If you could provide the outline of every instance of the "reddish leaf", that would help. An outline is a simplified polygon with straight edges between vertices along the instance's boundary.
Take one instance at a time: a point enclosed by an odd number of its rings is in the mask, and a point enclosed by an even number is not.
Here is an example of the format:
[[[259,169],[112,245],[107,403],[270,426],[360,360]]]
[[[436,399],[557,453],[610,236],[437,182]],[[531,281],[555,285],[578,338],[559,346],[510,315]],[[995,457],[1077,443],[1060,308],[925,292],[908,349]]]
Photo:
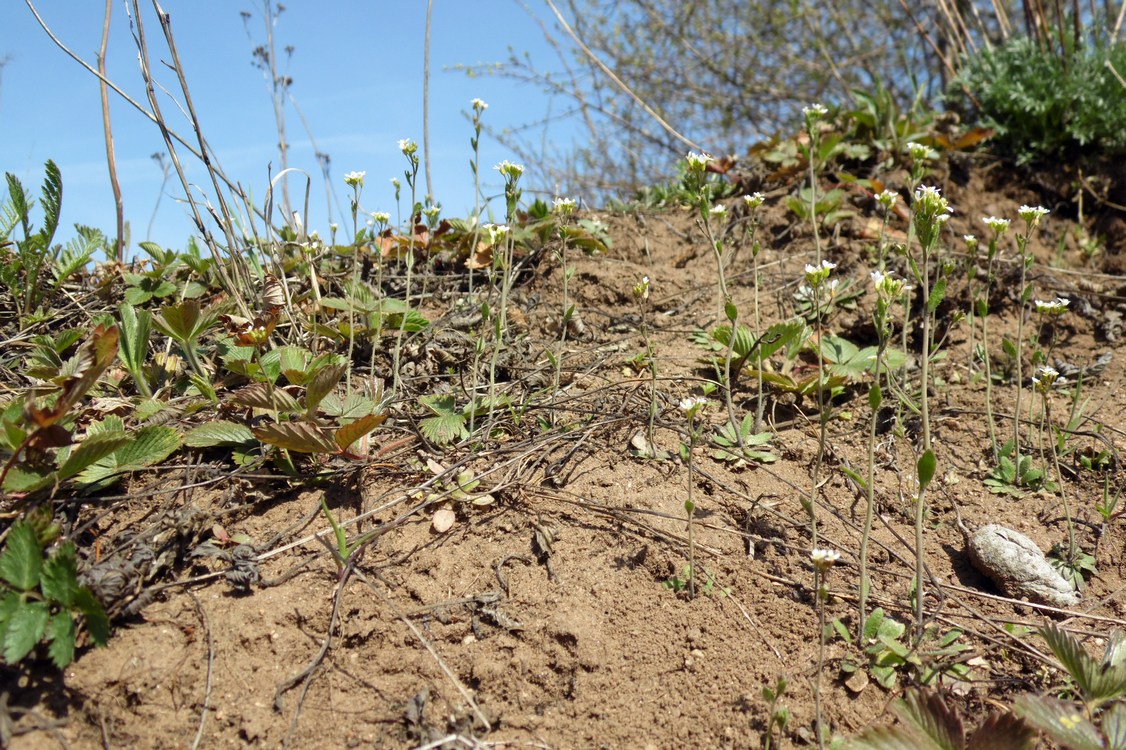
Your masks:
[[[283,422],[263,425],[252,429],[252,433],[262,442],[292,451],[303,453],[318,453],[335,454],[339,452],[336,444],[328,432],[322,427],[310,422]]]
[[[360,438],[369,433],[385,421],[385,415],[376,415],[372,414],[361,418],[342,427],[335,433],[334,440],[340,450],[345,450]]]

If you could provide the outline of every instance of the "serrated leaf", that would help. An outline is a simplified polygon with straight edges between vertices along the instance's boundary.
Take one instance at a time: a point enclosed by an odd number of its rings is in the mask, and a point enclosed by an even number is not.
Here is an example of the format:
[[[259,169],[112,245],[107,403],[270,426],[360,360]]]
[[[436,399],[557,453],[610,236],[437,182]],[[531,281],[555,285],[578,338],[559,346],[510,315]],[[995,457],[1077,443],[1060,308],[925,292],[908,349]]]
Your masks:
[[[139,374],[142,370],[147,358],[149,340],[151,332],[152,314],[148,311],[143,309],[139,310],[129,303],[123,303],[118,308],[121,321],[121,340],[118,355],[122,362],[130,373]]]
[[[219,420],[201,425],[189,431],[184,437],[184,444],[189,447],[196,448],[201,448],[221,446],[243,446],[255,443],[255,437],[248,426],[227,420]]]
[[[0,577],[18,591],[30,591],[39,585],[42,563],[42,552],[35,529],[23,520],[14,523],[8,534],[3,552],[0,556]]]
[[[116,432],[100,432],[89,435],[74,449],[69,454],[57,473],[60,480],[68,479],[117,450],[132,439],[130,435],[122,431]]]
[[[304,385],[312,373],[308,372],[310,363],[313,358],[313,353],[303,347],[289,346],[281,346],[262,356],[262,363],[265,367],[269,361],[276,361],[281,374],[284,374],[289,382],[296,385]]]
[[[74,619],[70,612],[65,610],[57,613],[50,618],[45,635],[48,642],[48,654],[55,666],[62,670],[74,660],[75,651],[76,631]]]
[[[1097,705],[1126,695],[1126,667],[1122,666],[1107,668],[1090,656],[1076,638],[1062,629],[1050,624],[1041,629],[1040,633],[1056,656],[1076,682],[1087,700]]]
[[[29,493],[42,488],[54,482],[55,476],[54,472],[47,473],[31,470],[18,466],[13,466],[9,471],[3,482],[3,489],[9,492],[18,493]]]
[[[132,434],[132,439],[112,453],[89,466],[78,474],[78,482],[85,487],[102,487],[122,473],[147,467],[162,461],[181,446],[181,438],[175,429],[165,426],[148,426]]]
[[[72,371],[63,384],[62,391],[52,406],[41,410],[32,406],[28,407],[29,414],[39,427],[51,426],[69,412],[94,384],[116,356],[118,345],[119,332],[116,326],[108,327],[100,325],[94,329],[89,338],[80,348],[73,359]]]
[[[342,420],[357,419],[368,415],[374,412],[377,406],[376,402],[366,397],[356,393],[349,393],[342,400],[336,393],[331,393],[322,400],[320,408],[328,415]]]
[[[448,413],[432,417],[425,418],[420,421],[420,427],[425,437],[432,442],[438,445],[445,445],[468,436],[468,431],[465,426],[465,417],[459,413]]]
[[[64,543],[43,563],[40,584],[41,591],[47,600],[68,609],[74,605],[74,596],[78,588],[77,577],[77,565],[75,544],[69,541]]]
[[[1022,695],[1016,700],[1014,709],[1017,715],[1033,727],[1043,732],[1056,742],[1072,750],[1104,750],[1101,736],[1098,731],[1082,714],[1079,708],[1074,704],[1046,696]]]
[[[288,450],[303,453],[319,453],[334,454],[339,452],[336,444],[331,435],[322,427],[313,423],[304,421],[267,424],[252,429],[252,434],[262,442]]]
[[[140,467],[151,466],[164,460],[181,446],[181,438],[179,434],[174,428],[166,426],[149,426],[141,429],[135,433],[132,440],[113,454],[120,464],[124,466]]]
[[[1106,750],[1126,750],[1126,705],[1121,702],[1115,702],[1101,717],[1101,729],[1106,742]]]
[[[74,599],[75,608],[83,615],[85,629],[95,644],[102,647],[107,643],[110,631],[110,623],[102,605],[94,596],[89,588],[82,587],[77,590]]]
[[[1121,630],[1116,629],[1111,632],[1102,662],[1104,667],[1109,667],[1118,666],[1126,663],[1126,634]]]
[[[33,601],[23,603],[9,618],[3,646],[4,661],[10,665],[16,664],[33,650],[44,634],[49,617],[49,611],[46,602]]]
[[[265,383],[254,383],[243,388],[233,394],[229,399],[233,402],[248,407],[278,412],[302,412],[299,402],[281,388],[272,388]]]
[[[1037,734],[1019,718],[1011,713],[995,713],[988,717],[977,730],[970,735],[965,744],[966,750],[975,750],[979,748],[991,750],[1032,750],[1037,744]]]
[[[342,450],[346,450],[359,439],[373,430],[385,421],[386,415],[369,415],[343,426],[335,432],[334,439],[336,445]]]
[[[938,748],[942,750],[963,750],[964,740],[964,727],[961,718],[956,711],[948,705],[939,693],[930,693],[925,696],[917,691],[909,691],[897,709],[904,720],[912,724]]]
[[[190,341],[195,337],[196,327],[200,320],[200,303],[195,300],[184,300],[177,304],[163,306],[158,314],[153,317],[153,323],[161,332],[180,343]]]
[[[317,371],[310,380],[306,390],[305,398],[307,414],[312,416],[320,402],[334,389],[348,368],[347,364],[340,363],[325,366]]]

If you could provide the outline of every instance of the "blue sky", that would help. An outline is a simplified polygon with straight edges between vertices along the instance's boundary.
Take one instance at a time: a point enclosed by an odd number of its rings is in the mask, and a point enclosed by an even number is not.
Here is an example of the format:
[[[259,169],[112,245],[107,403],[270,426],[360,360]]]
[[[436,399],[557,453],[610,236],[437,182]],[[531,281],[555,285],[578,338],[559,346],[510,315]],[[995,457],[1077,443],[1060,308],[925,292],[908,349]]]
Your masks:
[[[296,47],[287,70],[294,80],[292,91],[321,150],[331,155],[333,180],[345,211],[350,197],[342,176],[353,169],[366,171],[362,208],[396,213],[391,178],[401,177],[406,163],[396,144],[406,137],[422,142],[422,92],[426,0],[288,0],[276,28],[276,45]],[[114,232],[114,204],[107,174],[97,79],[54,45],[22,1],[0,2],[0,60],[7,60],[0,73],[0,170],[13,173],[36,194],[47,158],[60,165],[64,187],[60,240],[68,238],[76,222]],[[466,115],[475,96],[490,104],[484,119],[493,127],[514,128],[542,117],[548,108],[544,95],[533,86],[494,76],[469,78],[454,65],[504,62],[510,48],[548,70],[559,66],[539,26],[515,0],[434,0],[431,52],[430,115],[431,165],[435,196],[447,215],[466,216],[474,206],[473,180],[469,167],[471,126]],[[273,112],[263,73],[251,64],[251,47],[264,41],[261,0],[163,0],[204,132],[225,171],[260,199],[268,186],[267,164],[278,164]],[[150,155],[165,150],[157,127],[111,92],[110,107],[119,177],[134,247],[145,235],[160,191],[162,173]],[[89,0],[41,0],[35,4],[46,24],[73,51],[94,65],[101,37],[103,4]],[[124,4],[115,0],[107,58],[108,77],[139,101],[145,100]],[[286,112],[291,167],[303,168],[313,177],[307,227],[328,234],[325,190],[312,145],[294,109]],[[173,176],[153,223],[151,240],[181,249],[193,228],[185,208],[175,200],[183,192]],[[486,195],[500,192],[501,183],[492,165],[515,156],[488,135],[482,136],[480,164]],[[141,2],[153,62],[168,58],[150,2]],[[187,137],[191,129],[166,94],[160,104],[172,127]],[[576,132],[563,124],[550,132],[553,143],[564,143]],[[206,176],[201,165],[188,164],[189,180],[202,186]],[[304,177],[290,182],[294,203],[303,201]],[[250,10],[253,44],[239,15]],[[157,78],[171,89],[175,76],[163,69]],[[533,2],[532,10],[547,20],[548,8]],[[426,186],[420,172],[420,196]],[[493,202],[503,212],[503,199]]]

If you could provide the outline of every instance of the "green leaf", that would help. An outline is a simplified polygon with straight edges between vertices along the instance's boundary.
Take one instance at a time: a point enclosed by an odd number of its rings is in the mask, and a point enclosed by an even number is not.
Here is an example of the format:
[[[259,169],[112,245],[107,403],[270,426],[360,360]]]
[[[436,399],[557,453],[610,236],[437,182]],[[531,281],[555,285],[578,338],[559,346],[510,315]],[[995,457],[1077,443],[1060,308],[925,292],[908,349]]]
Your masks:
[[[189,447],[200,448],[222,446],[244,446],[253,444],[256,440],[249,427],[243,424],[225,420],[221,420],[200,425],[184,435],[184,444]]]
[[[940,277],[935,283],[928,298],[927,309],[929,314],[933,314],[945,297],[947,282],[945,277]]]
[[[33,650],[44,634],[49,617],[49,610],[45,601],[24,602],[9,618],[3,645],[3,660],[10,665],[17,663]]]
[[[76,630],[74,619],[69,611],[60,611],[50,618],[46,631],[46,636],[48,643],[48,653],[55,666],[62,670],[74,660],[75,652]]]
[[[39,586],[42,562],[42,553],[35,530],[29,523],[21,520],[13,524],[9,532],[3,553],[0,553],[0,577],[18,591],[30,591]]]
[[[868,398],[870,409],[874,412],[878,410],[882,403],[882,391],[878,383],[873,383],[869,389]]]
[[[44,248],[50,246],[60,218],[63,189],[61,175],[58,167],[51,159],[45,163],[45,180],[41,190],[41,197],[40,201],[44,214],[44,225],[39,234],[44,240],[43,244]]]
[[[118,309],[121,322],[120,335],[121,340],[118,355],[127,370],[134,379],[141,394],[147,397],[151,395],[143,373],[147,359],[152,323],[152,314],[146,310],[138,310],[127,302],[120,305]]]
[[[319,453],[334,454],[340,452],[331,435],[322,427],[311,422],[300,421],[266,424],[252,429],[252,434],[262,442],[292,451],[304,453]]]
[[[1056,742],[1072,750],[1104,750],[1101,736],[1097,729],[1083,716],[1081,710],[1074,704],[1045,696],[1023,695],[1017,698],[1014,708],[1015,713],[1035,728],[1043,732]]]
[[[94,643],[99,646],[103,646],[107,643],[110,631],[110,623],[102,605],[94,596],[89,588],[83,587],[77,590],[75,597],[75,608],[83,615],[85,628]]]
[[[936,459],[932,450],[927,450],[920,456],[917,466],[918,478],[921,490],[926,488],[932,480],[936,470]]]
[[[1101,721],[1102,733],[1106,740],[1106,750],[1126,750],[1126,704],[1116,701],[1103,715]]]
[[[75,545],[69,541],[62,544],[49,559],[44,562],[41,577],[41,589],[44,596],[48,601],[68,609],[74,605],[74,596],[78,588],[77,577],[77,566]]]
[[[1126,664],[1126,633],[1116,628],[1109,636],[1108,643],[1102,661],[1104,667],[1114,667]]]
[[[132,434],[132,439],[111,454],[102,458],[79,473],[78,478],[79,484],[93,488],[101,488],[121,474],[153,465],[162,461],[181,446],[181,438],[175,429],[165,426],[148,426]]]
[[[114,452],[133,438],[122,430],[114,432],[101,432],[88,435],[77,448],[71,451],[58,472],[59,479],[64,481]]]
[[[1040,633],[1057,658],[1072,677],[1088,701],[1098,705],[1126,695],[1126,666],[1119,665],[1107,668],[1088,654],[1076,638],[1061,628],[1050,624],[1040,629]]]
[[[163,306],[159,314],[154,317],[153,322],[161,332],[182,344],[192,341],[195,337],[197,324],[200,318],[200,303],[195,300],[185,300],[177,304]]]
[[[29,493],[53,483],[55,476],[55,472],[47,472],[37,471],[18,466],[12,466],[4,480],[3,489],[14,493]]]
[[[331,393],[322,400],[320,407],[326,414],[341,421],[355,420],[373,413],[377,407],[376,402],[357,393],[349,393],[342,399],[334,393]]]
[[[309,365],[313,358],[312,352],[302,347],[292,346],[281,346],[262,356],[262,363],[264,367],[270,362],[277,361],[280,374],[284,375],[291,384],[304,386],[310,376]]]
[[[466,419],[459,411],[422,419],[419,423],[425,437],[432,442],[438,445],[446,445],[467,437],[469,433],[465,425]]]

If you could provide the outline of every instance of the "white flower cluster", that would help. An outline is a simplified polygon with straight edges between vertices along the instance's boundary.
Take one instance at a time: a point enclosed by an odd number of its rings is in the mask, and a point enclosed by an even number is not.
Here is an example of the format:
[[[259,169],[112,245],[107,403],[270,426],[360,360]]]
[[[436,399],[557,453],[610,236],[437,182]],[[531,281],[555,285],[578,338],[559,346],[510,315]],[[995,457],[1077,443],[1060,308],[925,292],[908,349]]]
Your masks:
[[[838,265],[827,260],[822,260],[820,264],[815,266],[810,264],[805,264],[805,281],[808,286],[815,289],[823,284],[829,277],[832,271]]]
[[[1058,317],[1063,315],[1067,312],[1070,300],[1062,297],[1058,297],[1053,301],[1035,300],[1036,313],[1049,317]]]

